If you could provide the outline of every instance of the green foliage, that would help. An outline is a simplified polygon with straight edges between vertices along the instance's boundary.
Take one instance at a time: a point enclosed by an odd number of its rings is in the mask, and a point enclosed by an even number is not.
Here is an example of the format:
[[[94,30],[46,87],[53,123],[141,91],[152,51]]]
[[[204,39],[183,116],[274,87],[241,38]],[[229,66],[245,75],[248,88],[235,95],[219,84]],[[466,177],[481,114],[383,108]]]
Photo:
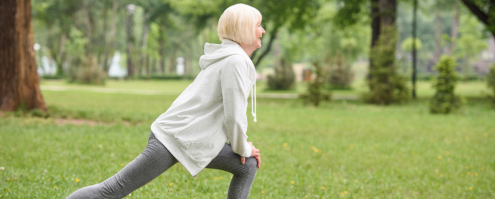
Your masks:
[[[302,99],[304,103],[308,103],[312,105],[313,107],[317,107],[319,106],[321,101],[331,102],[331,93],[327,91],[323,91],[322,89],[325,83],[323,75],[323,69],[318,62],[314,61],[313,63],[315,70],[316,77],[310,82],[308,84],[307,91],[304,93],[299,95],[299,99],[300,97]]]
[[[409,97],[409,93],[406,84],[405,78],[397,74],[395,65],[396,65],[395,53],[396,47],[396,30],[391,27],[383,27],[383,32],[378,40],[377,44],[371,49],[370,57],[374,67],[369,70],[371,77],[367,81],[370,91],[363,96],[364,100],[368,103],[383,105],[387,105],[395,103],[404,103]]]
[[[404,40],[401,45],[401,49],[405,52],[412,52],[413,48],[413,46],[414,42],[416,46],[416,50],[417,50],[421,49],[422,45],[421,39],[417,38],[415,40],[411,37],[409,37]]]
[[[37,117],[47,118],[51,115],[49,113],[44,111],[40,109],[34,109],[30,111],[30,113],[32,116]]]
[[[487,42],[482,33],[483,30],[481,25],[474,17],[467,15],[462,15],[459,28],[460,37],[457,42],[457,51],[456,55],[460,58],[464,58],[463,69],[463,79],[466,80],[469,76],[470,71],[472,67],[471,64],[481,52],[483,50],[487,48]]]
[[[455,62],[452,57],[442,56],[435,69],[438,71],[438,77],[434,80],[433,86],[436,90],[435,94],[430,101],[430,112],[433,113],[447,114],[461,107],[461,100],[459,96],[454,95],[455,85],[458,80],[457,75],[455,69]]]
[[[274,73],[273,75],[269,75],[268,78],[267,85],[268,83],[268,89],[273,90],[287,90],[292,89],[294,88],[295,80],[295,74],[292,67],[292,63],[290,61],[287,57],[288,56],[282,56],[281,60],[280,58],[280,63],[275,65],[274,69]]]
[[[342,62],[336,62],[336,65],[331,66],[329,67],[330,69],[328,81],[332,89],[350,89],[354,76],[354,74],[352,70],[350,65],[345,63],[341,61]]]
[[[366,0],[337,0],[337,4],[339,8],[337,13],[333,19],[333,23],[339,28],[344,28],[357,24],[361,20],[363,15],[368,13],[365,12],[366,8],[367,10],[366,6],[368,1]]]
[[[105,84],[106,74],[99,66],[96,61],[96,58],[90,54],[89,56],[84,58],[80,59],[73,60],[73,64],[68,73],[68,81],[71,82],[85,84],[96,84],[101,85]]]
[[[486,78],[487,80],[487,85],[491,90],[493,95],[489,96],[491,97],[494,104],[495,106],[495,66],[492,66],[490,69],[490,71]]]

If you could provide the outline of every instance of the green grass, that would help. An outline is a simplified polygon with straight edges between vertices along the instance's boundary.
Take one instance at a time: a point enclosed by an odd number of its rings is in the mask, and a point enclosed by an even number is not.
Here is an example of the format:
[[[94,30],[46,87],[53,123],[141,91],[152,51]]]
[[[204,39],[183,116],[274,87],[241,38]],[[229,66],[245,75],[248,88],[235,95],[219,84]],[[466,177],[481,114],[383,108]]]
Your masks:
[[[252,188],[250,198],[341,198],[446,198],[494,198],[495,176],[495,125],[493,121],[495,110],[488,101],[480,97],[479,91],[485,89],[480,82],[459,87],[459,93],[469,98],[467,104],[458,112],[448,115],[432,115],[428,113],[427,97],[401,105],[383,107],[363,104],[357,101],[336,101],[324,104],[316,109],[302,105],[300,101],[289,99],[258,99],[258,123],[253,123],[249,115],[249,138],[261,151],[263,161]],[[138,155],[146,145],[152,121],[169,107],[177,95],[146,95],[85,92],[80,90],[64,91],[46,91],[42,94],[52,110],[52,116],[60,118],[82,118],[105,121],[106,125],[57,125],[53,118],[18,117],[3,112],[0,121],[0,166],[5,169],[0,171],[0,198],[63,198],[79,188],[100,182],[114,174]],[[129,198],[225,198],[231,174],[215,170],[203,170],[195,181],[179,163],[147,185],[132,193]],[[105,85],[112,88],[179,90],[187,83],[147,82],[116,82]],[[426,97],[428,88],[426,84],[418,87]],[[83,89],[89,88],[84,86],[74,86]],[[42,82],[46,85],[54,82]]]
[[[42,88],[63,88],[69,91],[82,92],[100,92],[123,93],[148,94],[168,95],[177,96],[193,81],[191,80],[178,80],[156,81],[139,81],[133,80],[129,81],[117,80],[107,80],[105,85],[101,86],[95,85],[86,85],[70,84],[63,80],[44,80],[40,83]],[[455,93],[467,97],[478,97],[490,94],[490,90],[486,87],[486,82],[482,81],[473,81],[469,82],[461,82],[457,84]],[[291,90],[276,91],[274,90],[267,90],[267,86],[266,82],[259,81],[257,84],[257,93],[302,93],[306,91],[307,84],[303,82],[296,83],[295,89]],[[352,83],[352,88],[348,90],[333,90],[332,93],[336,95],[359,95],[369,89],[363,79],[358,79]],[[431,82],[425,81],[419,81],[417,84],[417,93],[419,97],[432,97],[435,91],[432,87]],[[412,88],[412,83],[409,81],[409,87]],[[137,91],[143,91],[140,93]]]

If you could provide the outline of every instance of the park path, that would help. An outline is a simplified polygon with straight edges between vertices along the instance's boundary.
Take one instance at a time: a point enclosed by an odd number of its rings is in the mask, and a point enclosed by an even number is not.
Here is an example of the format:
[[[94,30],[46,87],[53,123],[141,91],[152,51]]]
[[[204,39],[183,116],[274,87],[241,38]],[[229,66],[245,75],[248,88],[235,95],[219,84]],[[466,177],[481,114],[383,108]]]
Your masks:
[[[46,85],[40,85],[41,90],[54,91],[77,91],[99,93],[110,93],[127,94],[150,95],[176,95],[176,96],[180,94],[180,92],[170,92],[158,90],[131,89],[106,88],[79,87],[62,86]],[[298,94],[290,93],[257,93],[257,98],[264,98],[287,99],[293,99],[298,98]],[[332,95],[332,99],[337,100],[354,100],[358,99],[358,96],[354,95]]]

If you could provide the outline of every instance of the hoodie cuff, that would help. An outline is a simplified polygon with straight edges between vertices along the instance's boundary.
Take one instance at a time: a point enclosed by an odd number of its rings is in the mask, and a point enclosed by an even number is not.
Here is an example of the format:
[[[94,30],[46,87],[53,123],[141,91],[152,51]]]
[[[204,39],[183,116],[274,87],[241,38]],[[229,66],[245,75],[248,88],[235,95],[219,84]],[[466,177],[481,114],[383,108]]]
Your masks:
[[[244,152],[243,157],[251,157],[252,155],[252,150],[251,145],[248,145],[250,144],[246,142],[246,143],[245,147],[246,145],[245,154]]]

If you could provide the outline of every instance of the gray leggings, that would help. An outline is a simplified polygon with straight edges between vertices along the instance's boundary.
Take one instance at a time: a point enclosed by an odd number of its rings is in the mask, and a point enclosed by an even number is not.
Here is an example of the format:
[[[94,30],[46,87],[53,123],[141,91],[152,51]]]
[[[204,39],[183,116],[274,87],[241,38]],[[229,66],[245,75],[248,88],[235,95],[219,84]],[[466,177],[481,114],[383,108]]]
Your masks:
[[[85,187],[78,190],[71,194],[67,199],[86,198],[123,198],[135,190],[146,184],[167,170],[178,162],[176,158],[156,139],[153,133],[151,133],[146,147],[142,153],[135,159],[127,165],[119,172],[101,183]],[[257,171],[257,161],[254,157],[247,158],[244,165],[240,163],[240,156],[233,152],[230,144],[226,144],[221,151],[209,164],[206,168],[217,169],[232,173],[233,177],[230,184],[228,192],[228,198],[247,198],[248,196]]]

